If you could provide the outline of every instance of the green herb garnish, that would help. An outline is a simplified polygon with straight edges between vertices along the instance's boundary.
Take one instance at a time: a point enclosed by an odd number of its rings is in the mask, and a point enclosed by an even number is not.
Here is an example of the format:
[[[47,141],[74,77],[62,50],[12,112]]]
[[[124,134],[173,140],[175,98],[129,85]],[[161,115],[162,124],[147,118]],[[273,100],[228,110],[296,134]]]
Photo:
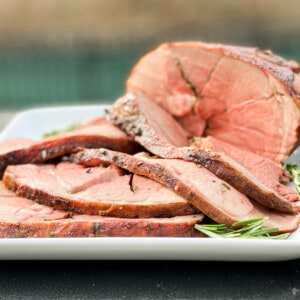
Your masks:
[[[288,171],[291,174],[294,186],[297,193],[300,198],[300,170],[297,164],[295,163],[290,163],[288,164],[284,164],[283,166],[284,170]]]
[[[234,223],[231,227],[235,227],[238,229],[232,229],[228,228],[225,224],[196,224],[195,228],[207,236],[213,238],[246,238],[250,239],[254,238],[267,239],[286,239],[291,234],[286,233],[274,235],[274,233],[278,232],[278,228],[263,228],[263,223],[269,218],[255,218],[257,219],[252,219],[244,221]]]
[[[71,125],[63,129],[59,130],[55,130],[48,132],[47,132],[43,134],[43,138],[49,137],[55,135],[59,134],[64,133],[70,132],[77,128],[80,125],[78,124],[74,124],[72,125]]]

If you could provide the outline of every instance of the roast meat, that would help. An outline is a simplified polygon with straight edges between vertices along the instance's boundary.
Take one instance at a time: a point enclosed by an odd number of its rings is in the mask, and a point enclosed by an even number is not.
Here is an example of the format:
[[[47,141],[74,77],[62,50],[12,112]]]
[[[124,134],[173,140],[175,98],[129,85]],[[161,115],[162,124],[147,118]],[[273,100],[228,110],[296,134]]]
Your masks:
[[[248,156],[246,160],[240,160],[244,166],[229,156],[225,154],[223,150],[220,152],[208,151],[195,146],[183,147],[189,143],[185,132],[171,115],[157,104],[149,100],[144,94],[138,93],[134,95],[131,93],[119,99],[108,112],[108,116],[111,121],[122,129],[131,138],[135,140],[152,153],[163,158],[174,159],[183,159],[187,161],[192,161],[203,166],[220,178],[233,186],[241,192],[265,206],[276,209],[283,212],[296,213],[299,209],[299,203],[297,194],[280,183],[279,178],[274,178],[273,169],[268,170],[256,169],[255,165],[260,161],[268,160],[264,158],[259,159],[258,155]],[[271,161],[272,166],[276,165],[277,173],[279,166],[275,162]],[[162,126],[165,122],[168,126]],[[164,133],[160,134],[163,129]],[[239,152],[235,154],[238,156]]]
[[[193,207],[184,199],[160,184],[148,178],[136,175],[123,174],[119,167],[113,165],[88,168],[67,162],[64,162],[57,165],[50,164],[38,165],[30,164],[11,166],[7,167],[3,177],[3,181],[7,187],[15,191],[17,195],[31,199],[45,205],[78,213],[127,218],[132,218],[171,217],[198,213],[198,210]]]
[[[164,185],[185,199],[191,204],[213,220],[219,223],[223,223],[230,227],[234,222],[263,217],[269,217],[266,226],[279,228],[280,232],[287,232],[295,230],[298,225],[298,219],[296,215],[280,213],[274,210],[271,210],[251,201],[243,194],[239,192],[228,183],[220,179],[205,168],[194,163],[185,161],[181,159],[166,159],[150,157],[146,154],[131,155],[106,149],[86,149],[74,155],[73,159],[79,163],[86,165],[96,165],[102,162],[108,162],[113,163],[131,172],[148,177]]]
[[[212,136],[237,147],[260,155],[278,162],[284,161],[295,147],[299,138],[300,118],[299,102],[300,96],[300,84],[299,65],[293,61],[287,61],[269,51],[261,51],[255,48],[238,47],[216,44],[210,44],[199,42],[178,42],[163,44],[140,59],[133,69],[127,81],[127,92],[143,92],[148,98],[157,103],[178,119],[181,124],[193,135],[200,136]]]

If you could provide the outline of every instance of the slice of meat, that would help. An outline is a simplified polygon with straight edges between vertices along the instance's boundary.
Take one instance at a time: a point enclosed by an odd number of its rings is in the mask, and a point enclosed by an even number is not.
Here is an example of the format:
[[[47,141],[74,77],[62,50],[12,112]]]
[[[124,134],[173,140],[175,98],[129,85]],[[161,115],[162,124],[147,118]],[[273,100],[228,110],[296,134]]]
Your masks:
[[[47,174],[49,172],[56,176],[57,179],[64,190],[68,193],[77,193],[99,183],[103,183],[112,181],[122,175],[123,175],[123,171],[118,167],[113,165],[105,166],[101,165],[94,168],[88,168],[68,162],[62,162],[56,165],[48,165],[40,166],[38,172],[41,172],[41,178],[42,180],[44,170]],[[26,177],[26,169],[24,173]]]
[[[98,215],[128,218],[135,218],[168,217],[193,214],[199,212],[182,198],[162,185],[145,177],[134,175],[128,175],[120,176],[120,171],[116,166],[85,168],[65,162],[57,165],[35,165],[31,164],[12,166],[8,166],[5,172],[3,179],[4,184],[10,189],[16,191],[17,195],[38,201],[39,203],[59,209],[69,210],[77,213],[94,214]],[[72,173],[72,177],[70,177],[70,168]]]
[[[239,192],[227,183],[217,177],[206,169],[191,162],[177,159],[164,159],[152,158],[143,154],[133,156],[127,154],[105,149],[87,149],[74,155],[73,159],[79,163],[89,165],[97,164],[100,162],[112,162],[123,168],[140,175],[146,176],[164,185],[182,197],[206,215],[218,223],[223,223],[230,227],[234,222],[261,217],[268,217],[266,227],[278,227],[281,232],[289,232],[295,230],[298,225],[298,218],[296,215],[280,213],[274,210],[271,210],[251,201],[243,194]]]
[[[253,48],[247,48],[197,42],[180,42],[164,44],[142,57],[133,69],[127,81],[127,92],[142,92],[152,100],[163,107],[174,116],[178,118],[183,126],[194,135],[202,134],[203,122],[207,123],[204,135],[210,135],[230,144],[278,162],[284,161],[295,147],[299,138],[300,118],[299,100],[300,96],[300,84],[299,65],[295,62],[288,62],[270,52],[263,52]],[[188,119],[193,119],[196,123],[191,123]]]
[[[3,154],[4,155],[9,152],[13,151],[20,148],[25,148],[30,146],[34,144],[35,142],[35,141],[31,139],[21,138],[14,138],[16,139],[11,139],[1,142],[0,153],[0,158]]]
[[[59,237],[105,237],[116,236],[121,237],[144,236],[148,237],[155,236],[182,237],[200,236],[195,230],[194,225],[201,222],[203,218],[202,214],[195,215],[181,216],[170,218],[129,219],[116,218],[86,215],[75,215],[70,218],[68,213],[50,208],[46,206],[38,204],[30,200],[16,196],[14,192],[7,190],[0,182],[0,238],[25,238],[32,237],[36,238]]]
[[[169,157],[174,155],[175,147],[187,146],[189,136],[185,130],[175,121],[173,117],[158,105],[152,101],[142,93],[137,92],[137,94],[129,93],[124,96],[119,98],[106,112],[107,117],[112,123],[116,125],[131,138],[153,153],[161,156],[162,157]]]
[[[203,218],[202,214],[197,215],[181,216],[170,218],[159,218],[133,219],[106,217],[85,215],[77,215],[71,218],[51,221],[37,221],[16,223],[6,222],[0,222],[0,238],[45,238],[54,237],[58,238],[91,237],[187,237],[202,236],[194,229],[194,225],[201,222]]]
[[[300,211],[300,201],[298,200],[290,203],[290,197],[286,193],[282,194],[278,194],[283,190],[275,190],[264,184],[246,169],[228,156],[223,154],[210,151],[201,151],[196,148],[183,149],[181,157],[188,161],[193,161],[203,166],[219,177],[231,184],[237,189],[256,201],[265,206],[282,212],[291,213],[296,213]]]
[[[4,187],[3,183],[0,181],[0,222],[5,223],[13,223],[17,224],[23,222],[37,222],[54,220],[58,220],[68,218],[69,213],[64,211],[54,210],[54,209],[37,203],[33,201],[29,200],[25,198],[17,197],[16,194]]]
[[[282,189],[278,181],[279,188],[273,181],[269,186],[262,182],[244,167],[228,156],[223,153],[203,150],[195,147],[177,147],[172,143],[175,139],[177,142],[177,146],[185,146],[187,143],[187,136],[183,130],[172,130],[179,127],[176,121],[165,111],[160,108],[156,103],[152,102],[142,94],[138,93],[138,95],[129,94],[119,99],[107,113],[110,120],[124,130],[130,138],[134,139],[152,153],[161,157],[166,158],[183,159],[187,161],[192,161],[203,166],[222,179],[230,184],[243,193],[265,206],[276,209],[283,212],[294,213],[299,210],[299,203],[298,198],[293,191],[287,192],[288,188]],[[169,126],[164,127],[164,135],[161,135],[161,125],[164,119]],[[151,105],[148,105],[150,101]]]
[[[25,143],[23,139],[19,140],[21,144],[18,144],[18,140],[6,141],[0,144],[0,175],[3,172],[7,165],[13,164],[34,163],[40,163],[56,157],[62,156],[71,152],[74,148],[79,147],[91,148],[96,147],[105,147],[116,150],[132,153],[138,150],[137,144],[127,138],[125,134],[103,117],[100,117],[87,123],[68,133],[59,134],[34,142],[28,141]]]
[[[210,137],[201,138],[197,138],[193,141],[192,145],[202,150],[215,151],[213,152],[223,153],[227,155],[233,159],[238,163],[243,166],[249,171],[260,181],[265,185],[276,192],[287,200],[292,202],[300,200],[297,193],[289,188],[285,184],[291,181],[290,175],[283,169],[282,165],[271,160],[260,156],[254,153],[244,150],[243,150],[210,136]]]

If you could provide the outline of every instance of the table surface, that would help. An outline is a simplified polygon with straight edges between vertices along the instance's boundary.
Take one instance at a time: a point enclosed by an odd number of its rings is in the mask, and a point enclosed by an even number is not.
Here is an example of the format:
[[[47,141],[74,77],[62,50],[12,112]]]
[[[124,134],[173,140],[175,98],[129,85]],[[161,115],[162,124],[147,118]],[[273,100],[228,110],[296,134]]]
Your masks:
[[[300,260],[293,261],[260,263],[256,262],[229,262],[175,261],[1,261],[0,266],[0,299],[281,299],[300,299]],[[14,112],[0,112],[0,131],[14,115]]]

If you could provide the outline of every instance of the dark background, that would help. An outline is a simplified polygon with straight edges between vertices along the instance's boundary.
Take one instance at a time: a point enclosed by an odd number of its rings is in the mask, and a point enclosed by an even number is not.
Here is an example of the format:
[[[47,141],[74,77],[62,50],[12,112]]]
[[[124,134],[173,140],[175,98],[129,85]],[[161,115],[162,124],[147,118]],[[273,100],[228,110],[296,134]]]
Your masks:
[[[205,0],[85,0],[26,0],[1,0],[0,5],[0,110],[18,110],[35,106],[50,106],[60,104],[80,104],[112,102],[124,92],[125,81],[132,67],[143,54],[164,42],[188,40],[199,40],[257,47],[264,49],[271,49],[276,53],[290,59],[300,60],[300,2],[296,0],[247,0],[239,1],[221,0],[217,1]]]

